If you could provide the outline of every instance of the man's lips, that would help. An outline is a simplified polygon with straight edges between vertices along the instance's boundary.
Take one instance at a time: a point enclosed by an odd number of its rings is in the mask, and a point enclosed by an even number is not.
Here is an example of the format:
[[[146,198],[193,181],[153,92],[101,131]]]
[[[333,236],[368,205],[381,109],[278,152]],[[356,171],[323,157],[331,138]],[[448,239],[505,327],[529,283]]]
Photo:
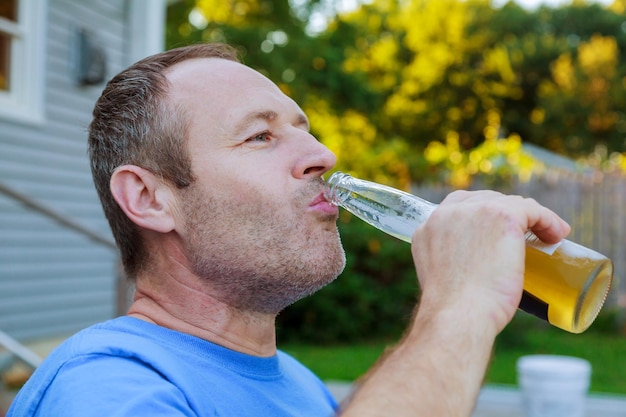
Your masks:
[[[321,193],[313,199],[309,205],[309,208],[319,212],[323,212],[325,214],[338,215],[339,210],[337,206],[331,203],[325,198],[323,193]]]

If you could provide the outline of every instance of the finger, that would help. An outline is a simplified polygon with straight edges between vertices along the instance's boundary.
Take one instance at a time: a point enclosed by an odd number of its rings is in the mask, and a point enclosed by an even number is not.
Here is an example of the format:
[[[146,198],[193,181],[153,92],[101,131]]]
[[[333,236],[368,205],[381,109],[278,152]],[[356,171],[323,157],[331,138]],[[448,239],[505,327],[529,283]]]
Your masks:
[[[517,212],[518,220],[523,233],[530,230],[540,239],[547,243],[556,243],[569,234],[570,230],[570,225],[554,212],[538,203],[536,200],[515,195],[505,195],[499,192],[489,190],[473,191],[465,191],[461,190],[449,194],[442,202],[442,204],[451,204],[455,203],[468,204],[472,203],[483,204],[495,204],[511,214]]]
[[[528,214],[528,229],[532,231],[538,238],[547,243],[556,243],[558,242],[568,235],[571,229],[568,223],[550,209],[540,205],[535,201],[531,199],[526,199],[529,205],[534,207],[529,207]]]
[[[491,190],[480,190],[474,191],[460,190],[456,190],[447,195],[441,203],[456,203],[478,201],[485,201],[483,200],[505,197],[505,195],[499,192]]]

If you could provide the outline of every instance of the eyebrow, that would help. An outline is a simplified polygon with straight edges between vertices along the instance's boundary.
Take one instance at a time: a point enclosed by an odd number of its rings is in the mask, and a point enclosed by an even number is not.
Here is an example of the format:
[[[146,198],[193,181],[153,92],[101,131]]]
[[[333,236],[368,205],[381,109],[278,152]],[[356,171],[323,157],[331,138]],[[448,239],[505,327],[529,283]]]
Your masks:
[[[241,122],[237,124],[234,131],[238,133],[244,132],[246,130],[255,122],[259,120],[266,121],[272,121],[278,117],[278,113],[272,110],[267,110],[263,111],[258,111],[247,114]],[[298,113],[294,121],[296,125],[302,125],[306,126],[307,130],[310,129],[309,119],[302,113]]]

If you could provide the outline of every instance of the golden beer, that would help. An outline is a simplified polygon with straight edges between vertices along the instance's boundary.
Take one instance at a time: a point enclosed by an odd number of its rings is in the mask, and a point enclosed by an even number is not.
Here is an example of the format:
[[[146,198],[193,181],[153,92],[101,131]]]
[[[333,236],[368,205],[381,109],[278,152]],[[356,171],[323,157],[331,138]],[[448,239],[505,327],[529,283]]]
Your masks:
[[[520,309],[547,321],[555,326],[572,333],[580,333],[586,330],[593,322],[604,304],[612,283],[613,271],[612,262],[602,254],[568,240],[563,240],[555,245],[544,244],[529,231],[526,236],[526,248],[524,290],[520,304]],[[325,196],[329,201],[342,207],[373,226],[393,236],[409,243],[416,228],[428,218],[437,205],[402,191],[372,182],[354,178],[341,172],[337,172],[329,178]]]
[[[611,285],[613,273],[613,265],[609,259],[598,253],[568,240],[563,240],[553,252],[545,252],[530,245],[526,246],[525,274],[524,283],[524,298],[530,298],[536,303],[544,303],[546,310],[546,317],[541,317],[541,308],[538,314],[532,312],[557,327],[573,333],[580,333],[586,330],[594,321],[601,309],[608,294]],[[522,310],[528,301],[523,299],[521,305]]]

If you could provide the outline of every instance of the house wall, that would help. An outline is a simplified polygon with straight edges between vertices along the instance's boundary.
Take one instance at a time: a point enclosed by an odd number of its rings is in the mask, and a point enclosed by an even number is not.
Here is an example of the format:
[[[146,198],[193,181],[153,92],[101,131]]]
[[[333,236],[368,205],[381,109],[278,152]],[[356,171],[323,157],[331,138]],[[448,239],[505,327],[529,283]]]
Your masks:
[[[110,239],[110,232],[93,186],[86,153],[86,130],[90,121],[92,108],[104,85],[80,86],[75,82],[72,57],[76,51],[74,34],[80,29],[88,29],[105,52],[107,79],[128,65],[145,48],[145,56],[161,45],[151,39],[164,22],[148,20],[146,16],[163,17],[164,5],[160,0],[47,0],[45,39],[40,52],[45,55],[45,99],[44,120],[43,124],[29,124],[4,118],[0,120],[0,182],[56,212]],[[14,199],[0,193],[0,329],[19,340],[30,340],[72,333],[93,323],[111,318],[115,315],[117,266],[118,256],[115,250],[92,240],[26,207]],[[162,8],[156,13],[147,13],[146,8]],[[152,29],[144,31],[138,30],[139,23]]]

